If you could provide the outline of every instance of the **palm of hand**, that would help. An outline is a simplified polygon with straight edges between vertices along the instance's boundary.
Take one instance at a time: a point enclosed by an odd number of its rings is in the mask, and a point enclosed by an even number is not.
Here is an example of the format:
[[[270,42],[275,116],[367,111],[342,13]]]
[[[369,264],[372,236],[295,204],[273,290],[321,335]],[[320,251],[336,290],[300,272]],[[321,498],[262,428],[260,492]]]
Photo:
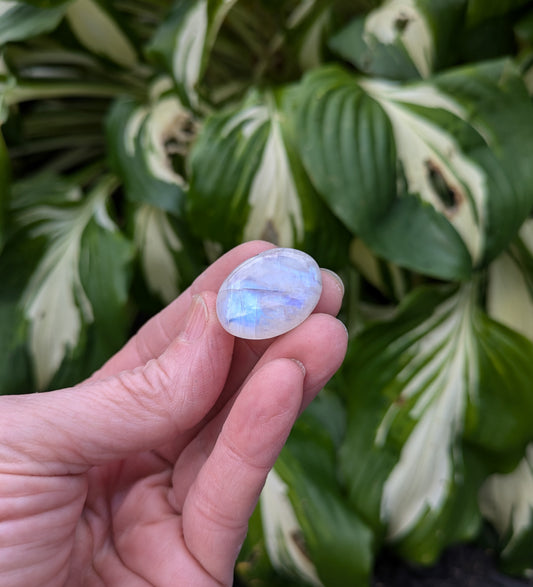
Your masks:
[[[275,340],[250,343],[234,339],[221,328],[214,314],[215,290],[231,269],[244,259],[266,248],[265,243],[249,243],[229,253],[204,273],[191,288],[143,328],[115,357],[86,383],[72,389],[33,396],[3,397],[0,415],[0,509],[0,583],[7,587],[32,585],[181,586],[231,585],[234,562],[246,533],[247,525],[263,484],[297,416],[338,367],[345,353],[346,337],[341,324],[330,316],[338,311],[342,295],[332,277],[325,274],[323,295],[315,314],[295,330]],[[201,292],[206,318],[205,328],[195,337],[176,335],[187,327],[187,311],[193,294]],[[35,415],[36,429],[28,431],[28,417]]]

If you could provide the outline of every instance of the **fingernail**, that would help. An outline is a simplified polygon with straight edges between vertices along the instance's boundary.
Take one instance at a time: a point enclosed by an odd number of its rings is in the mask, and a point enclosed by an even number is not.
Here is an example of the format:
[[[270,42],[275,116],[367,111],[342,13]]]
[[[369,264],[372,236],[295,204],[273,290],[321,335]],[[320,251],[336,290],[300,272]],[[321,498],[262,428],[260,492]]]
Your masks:
[[[207,307],[201,295],[195,295],[192,299],[191,305],[189,309],[184,330],[179,337],[185,341],[191,342],[198,339],[204,331],[208,316]]]
[[[304,365],[301,361],[298,360],[293,358],[294,359],[291,359],[300,369],[305,377],[306,374],[306,369]]]
[[[344,284],[341,278],[333,271],[329,269],[322,269],[331,275],[335,280],[336,281],[340,291],[341,291],[342,295],[344,295],[345,289]]]
[[[347,339],[348,337],[349,339],[350,334],[348,329],[346,325],[341,321],[339,319],[339,321],[342,325],[345,331]]]

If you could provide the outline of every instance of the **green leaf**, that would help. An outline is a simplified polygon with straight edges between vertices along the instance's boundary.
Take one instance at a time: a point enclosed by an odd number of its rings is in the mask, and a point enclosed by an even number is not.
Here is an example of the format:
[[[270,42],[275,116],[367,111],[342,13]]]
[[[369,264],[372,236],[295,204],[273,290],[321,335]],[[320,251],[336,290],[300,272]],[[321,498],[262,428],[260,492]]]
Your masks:
[[[463,32],[456,40],[457,46],[460,54],[456,62],[465,63],[473,63],[507,57],[516,53],[517,40],[513,31],[514,19],[510,13],[505,15],[491,18],[474,23],[470,26],[465,25]]]
[[[525,339],[488,318],[476,304],[476,284],[469,283],[458,289],[424,287],[407,297],[396,317],[369,327],[353,341],[343,374],[348,410],[347,437],[341,451],[341,467],[351,503],[359,514],[386,537],[404,557],[422,564],[432,564],[445,547],[454,542],[474,538],[480,523],[476,494],[487,472],[515,465],[532,436],[530,423],[533,401],[530,391],[533,345]]]
[[[126,322],[124,306],[126,299],[127,270],[131,260],[132,248],[118,232],[106,209],[106,201],[116,186],[116,178],[104,176],[83,199],[78,184],[57,177],[41,175],[14,185],[13,203],[13,222],[19,231],[13,238],[12,247],[18,248],[34,241],[41,251],[21,293],[19,305],[27,325],[27,343],[33,366],[37,388],[45,389],[65,362],[78,357],[91,336],[96,359],[89,365],[94,369],[124,339]],[[72,377],[77,380],[88,374],[85,370]],[[94,326],[94,332],[88,333],[88,326]]]
[[[462,26],[467,0],[389,0],[362,17],[356,18],[330,40],[331,49],[364,72],[387,78],[407,80],[420,77],[427,78],[434,72],[451,62],[455,51],[457,35]]]
[[[123,67],[132,68],[137,64],[137,51],[120,26],[117,16],[113,15],[110,7],[110,3],[103,0],[72,0],[67,9],[66,16],[72,31],[82,45],[95,54],[103,57]]]
[[[342,495],[336,476],[336,447],[335,438],[339,431],[333,423],[343,423],[344,413],[336,397],[324,391],[312,408],[299,419],[268,480],[261,498],[261,511],[267,547],[275,567],[279,570],[314,585],[334,586],[342,584],[364,584],[368,582],[373,562],[374,535],[349,506]]]
[[[24,316],[19,304],[20,296],[35,264],[35,260],[42,252],[38,242],[22,239],[17,246],[10,246],[9,241],[0,254],[0,273],[2,280],[0,287],[0,326],[2,334],[0,338],[0,394],[7,394],[28,393],[34,389],[31,360],[26,349],[26,332]]]
[[[200,94],[212,105],[233,104],[249,90],[251,82],[258,88],[281,85],[294,80],[302,71],[316,66],[326,58],[326,42],[331,26],[333,7],[335,0],[291,0],[279,2],[266,2],[260,0],[235,3],[225,17],[213,44],[200,86]]]
[[[335,214],[353,231],[357,233],[365,226],[373,225],[389,208],[394,199],[395,191],[395,151],[391,125],[383,109],[363,91],[355,77],[335,65],[316,69],[305,78],[301,86],[301,108],[297,136],[302,159],[312,180]]]
[[[479,210],[485,219],[482,235],[485,251],[482,260],[483,266],[506,248],[528,216],[533,206],[533,189],[526,187],[533,185],[533,169],[526,154],[533,146],[533,134],[529,131],[533,121],[533,107],[520,73],[512,63],[506,60],[500,60],[452,70],[435,78],[435,84],[438,90],[455,99],[463,113],[467,113],[467,120],[484,139],[484,145],[469,152],[473,162],[486,175],[485,184],[486,196],[485,210]],[[451,220],[472,253],[467,237],[461,230],[458,219]]]
[[[529,0],[468,0],[467,19],[469,26],[475,25],[482,21],[502,16],[508,13],[516,10],[527,4]]]
[[[244,585],[253,585],[257,587],[293,587],[307,584],[293,578],[288,579],[275,571],[266,552],[265,543],[263,535],[263,528],[261,520],[261,508],[259,503],[255,509],[249,521],[247,534],[243,546],[240,551],[235,570],[236,574]]]
[[[80,281],[92,306],[93,322],[97,337],[96,346],[100,356],[96,363],[95,368],[99,366],[124,343],[130,318],[127,306],[129,290],[130,276],[129,268],[133,257],[133,246],[118,229],[105,208],[105,192],[103,192],[101,202],[95,205],[93,215],[83,233],[80,245],[80,260],[79,265]],[[105,190],[108,186],[102,185],[101,189]]]
[[[277,94],[252,92],[240,108],[206,118],[190,156],[191,182],[187,201],[190,221],[196,232],[204,238],[219,242],[228,248],[244,240],[265,239],[282,246],[305,248],[325,258],[324,252],[335,253],[338,261],[347,247],[347,232],[330,215],[317,196],[299,159],[294,140],[292,91],[286,88]]]
[[[271,562],[278,573],[297,584],[321,586],[321,583],[310,555],[303,543],[302,529],[298,521],[292,504],[288,496],[288,487],[279,476],[276,471],[270,471],[261,495],[260,508],[266,548]]]
[[[5,217],[8,205],[9,190],[10,182],[10,168],[9,155],[3,137],[1,130],[1,123],[0,125],[0,253],[4,245]]]
[[[309,175],[335,214],[378,255],[401,266],[444,279],[465,279],[472,271],[491,260],[506,247],[533,206],[533,191],[522,187],[533,184],[533,169],[529,162],[528,151],[533,148],[533,136],[529,131],[533,121],[533,108],[518,73],[507,61],[452,70],[429,81],[402,85],[357,77],[335,66],[321,68],[308,75],[300,86],[301,98],[299,147]]]
[[[10,395],[30,392],[35,388],[31,375],[31,362],[25,348],[24,341],[23,318],[16,308],[16,304],[11,300],[7,301],[0,293],[0,323],[2,330],[2,336],[0,340],[0,395]],[[0,257],[0,269],[5,266]]]
[[[335,0],[330,0],[309,2],[305,0],[300,0],[293,8],[286,21],[286,26],[288,33],[288,46],[297,48],[298,62],[303,71],[317,67],[323,63],[325,59],[327,37],[332,25],[332,8]]]
[[[225,16],[237,0],[176,0],[170,14],[166,17],[157,31],[147,49],[148,56],[162,65],[172,76],[177,85],[182,101],[189,106],[197,108],[199,102],[197,87],[205,69],[210,52],[220,26]]]
[[[62,0],[51,6],[38,7],[22,1],[12,0],[0,0],[0,47],[9,42],[20,41],[33,37],[40,34],[49,32],[55,29],[63,18],[70,0]]]
[[[523,459],[513,471],[507,474],[496,474],[489,477],[482,487],[479,494],[481,511],[494,527],[498,533],[500,540],[501,562],[505,570],[510,573],[530,575],[533,570],[533,564],[531,558],[531,545],[533,538],[533,444],[529,444]]]
[[[42,104],[48,99],[56,109],[58,105],[51,102],[56,99],[67,98],[83,98],[87,100],[93,100],[97,98],[113,98],[124,93],[124,84],[121,80],[117,81],[84,79],[92,74],[84,72],[81,79],[77,77],[64,79],[65,73],[60,65],[57,69],[53,67],[43,67],[43,63],[37,64],[31,75],[22,78],[9,71],[4,60],[0,57],[0,123],[6,122],[9,112],[9,107],[25,102],[39,100]],[[68,57],[66,62],[67,70],[73,65],[89,66],[89,71],[93,65],[90,60],[74,56],[69,64]],[[64,59],[67,52],[57,51],[52,59]]]
[[[516,468],[509,473],[491,475],[482,487],[479,496],[481,511],[486,519],[491,522],[498,534],[501,564],[506,571],[515,574],[530,574],[533,567],[531,560],[531,541],[533,537],[533,444],[529,444],[524,456]],[[533,220],[528,219],[521,228],[518,236],[508,250],[503,253],[489,266],[487,292],[487,310],[492,317],[533,341]]]
[[[195,132],[195,120],[175,95],[168,94],[157,97],[147,105],[142,105],[129,98],[122,98],[116,101],[110,111],[107,122],[107,139],[111,165],[123,181],[127,196],[133,202],[146,203],[177,214],[182,211],[184,191],[186,187],[184,160]]]
[[[364,90],[359,79],[337,67],[324,67],[310,74],[301,85],[301,99],[299,148],[307,170],[319,192],[339,219],[356,234],[360,236],[377,254],[400,265],[443,277],[468,275],[470,263],[465,247],[449,222],[430,207],[421,205],[418,199],[411,197],[396,198],[398,177],[394,128],[384,108]]]

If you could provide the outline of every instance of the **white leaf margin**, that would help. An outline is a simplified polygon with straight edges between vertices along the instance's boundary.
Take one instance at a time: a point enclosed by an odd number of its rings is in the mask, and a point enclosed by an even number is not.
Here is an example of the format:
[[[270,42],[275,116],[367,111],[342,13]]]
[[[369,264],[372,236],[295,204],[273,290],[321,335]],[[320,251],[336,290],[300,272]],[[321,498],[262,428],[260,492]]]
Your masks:
[[[332,14],[329,6],[326,6],[314,21],[311,26],[307,31],[298,52],[298,61],[303,71],[308,70],[318,67],[323,61],[323,47],[331,21]],[[293,10],[287,19],[286,25],[289,30],[297,28],[305,19],[317,5],[317,0],[301,0]]]
[[[170,303],[178,294],[179,271],[174,255],[183,249],[182,243],[172,227],[166,212],[154,206],[145,204],[136,209],[134,223],[134,241],[139,252],[141,266],[149,289],[158,296],[166,303]]]
[[[501,537],[511,536],[502,552],[503,557],[512,553],[513,548],[524,532],[530,531],[533,525],[533,444],[529,444],[524,457],[514,471],[508,474],[496,474],[489,477],[481,488],[479,494],[479,502],[481,511],[484,517],[491,522]],[[533,561],[531,568],[524,571],[527,576],[533,577]]]
[[[364,23],[363,39],[370,48],[375,44],[375,40],[385,45],[392,45],[398,42],[402,44],[422,78],[426,78],[430,76],[433,70],[435,55],[435,49],[432,32],[425,16],[419,9],[415,0],[390,0],[378,8],[370,12]],[[397,26],[399,21],[405,21],[409,25],[402,30]]]
[[[216,8],[211,24],[209,18],[210,0],[199,0],[186,15],[181,23],[176,35],[172,64],[172,71],[174,79],[183,86],[185,92],[193,107],[199,107],[199,97],[197,91],[197,85],[200,80],[206,56],[210,50],[220,26],[225,16],[237,0],[223,0],[216,3],[220,5]]]
[[[46,251],[29,281],[21,298],[21,306],[29,327],[29,345],[38,389],[45,389],[67,354],[78,346],[84,326],[94,321],[92,305],[82,285],[80,273],[80,260],[83,233],[90,222],[94,221],[104,230],[114,232],[118,229],[108,214],[106,207],[107,196],[118,186],[116,178],[109,176],[102,180],[79,206],[65,207],[46,205],[35,206],[20,210],[17,214],[17,222],[21,227],[28,226],[32,237],[45,236],[48,240]]]
[[[490,265],[488,269],[487,304],[487,312],[491,317],[533,341],[533,298],[532,293],[528,286],[523,272],[508,250],[496,258]],[[533,258],[533,220],[529,219],[524,222],[519,232],[519,238]]]
[[[294,174],[292,170],[282,129],[283,116],[276,108],[272,100],[267,97],[265,104],[249,106],[228,120],[220,136],[225,137],[238,128],[245,142],[265,125],[269,125],[269,129],[259,165],[256,169],[248,195],[248,202],[250,209],[243,231],[243,240],[267,239],[283,247],[292,247],[304,238],[304,223],[303,212]]]
[[[474,306],[474,284],[468,283],[439,305],[428,319],[404,336],[415,343],[410,350],[412,356],[398,376],[399,381],[404,383],[399,402],[418,396],[410,412],[415,425],[401,451],[399,459],[385,482],[381,500],[381,517],[387,526],[387,538],[391,541],[398,540],[410,532],[428,511],[435,515],[443,509],[457,479],[457,468],[463,460],[457,440],[462,432],[467,401],[472,390],[477,389],[478,377],[474,368],[477,352],[472,317]],[[376,433],[375,443],[378,447],[384,445],[395,417],[399,410],[398,404],[393,404],[386,413]],[[404,345],[404,340],[398,340],[395,344]]]
[[[172,139],[178,144],[185,144],[191,141],[189,137],[184,135],[183,127],[192,120],[190,111],[185,108],[176,96],[166,96],[149,106],[141,106],[133,112],[125,128],[124,137],[127,153],[133,157],[136,149],[135,141],[140,132],[142,151],[142,156],[145,160],[147,168],[154,177],[164,182],[185,188],[186,182],[183,176],[175,172],[169,159],[168,144]]]
[[[507,542],[501,553],[503,557],[512,556],[513,549],[523,533],[530,531],[533,526],[533,443],[527,446],[524,457],[514,471],[508,474],[494,474],[489,477],[480,489],[478,497],[481,513],[494,527],[502,538],[509,537]],[[528,286],[523,272],[513,258],[509,251],[505,251],[491,263],[488,269],[487,304],[487,312],[494,319],[533,341],[533,296]],[[519,239],[533,257],[533,219],[527,219],[519,230]],[[525,576],[533,577],[533,561],[530,569],[524,569]]]
[[[483,169],[463,153],[455,137],[447,132],[429,119],[414,112],[409,106],[418,105],[434,109],[443,109],[464,121],[468,121],[468,115],[464,108],[451,97],[439,91],[429,83],[421,83],[403,86],[387,81],[364,79],[359,82],[361,87],[382,106],[392,125],[398,158],[402,165],[410,194],[418,194],[423,201],[432,205],[437,211],[445,216],[458,232],[470,253],[474,267],[483,258],[485,242],[485,229],[488,213],[488,179]],[[436,170],[456,196],[458,204],[448,208],[439,197],[430,178],[432,170]]]
[[[297,537],[302,535],[302,530],[298,522],[288,495],[289,488],[275,471],[271,470],[268,475],[260,497],[260,510],[266,549],[274,568],[283,574],[303,579],[315,587],[323,587],[316,570],[310,559],[303,553],[297,542]]]

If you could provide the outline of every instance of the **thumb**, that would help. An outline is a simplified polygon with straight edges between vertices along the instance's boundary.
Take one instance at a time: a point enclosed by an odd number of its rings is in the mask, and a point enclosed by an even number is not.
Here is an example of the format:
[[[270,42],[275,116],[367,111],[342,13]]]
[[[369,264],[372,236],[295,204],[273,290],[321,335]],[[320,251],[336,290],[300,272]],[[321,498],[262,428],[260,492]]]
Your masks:
[[[8,463],[15,454],[17,467],[23,467],[27,464],[45,466],[47,474],[58,468],[63,472],[78,472],[88,467],[124,458],[138,452],[157,448],[198,423],[214,404],[225,383],[232,357],[233,337],[223,330],[216,316],[214,292],[206,292],[194,297],[182,332],[159,357],[138,368],[101,380],[91,380],[76,387],[41,394],[0,398],[0,453],[6,450]]]

